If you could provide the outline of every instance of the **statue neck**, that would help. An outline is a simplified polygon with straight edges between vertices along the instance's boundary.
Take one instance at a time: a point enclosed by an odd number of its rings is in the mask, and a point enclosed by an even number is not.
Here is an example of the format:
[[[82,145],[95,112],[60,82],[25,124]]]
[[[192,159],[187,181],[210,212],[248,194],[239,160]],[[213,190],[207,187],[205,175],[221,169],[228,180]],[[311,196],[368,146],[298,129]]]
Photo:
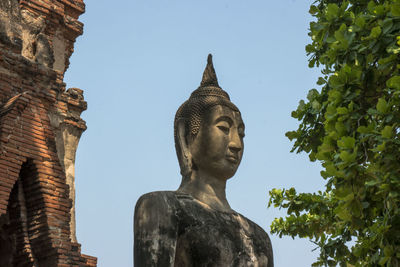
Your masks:
[[[183,179],[181,184],[177,191],[191,195],[194,198],[213,209],[220,211],[227,212],[233,212],[226,198],[226,180],[212,176],[199,170],[197,170],[192,172],[190,179]]]

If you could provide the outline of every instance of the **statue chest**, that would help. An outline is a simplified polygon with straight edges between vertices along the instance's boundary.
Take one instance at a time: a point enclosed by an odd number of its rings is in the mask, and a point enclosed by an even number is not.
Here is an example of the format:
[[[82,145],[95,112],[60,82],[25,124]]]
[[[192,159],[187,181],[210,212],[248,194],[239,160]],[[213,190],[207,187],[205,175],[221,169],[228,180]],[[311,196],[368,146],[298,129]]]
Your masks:
[[[175,266],[255,266],[259,267],[268,265],[268,252],[267,235],[262,229],[246,218],[237,213],[227,213],[213,210],[204,206],[192,199],[179,199],[179,208],[177,212],[178,232],[178,237],[176,247],[175,262]]]

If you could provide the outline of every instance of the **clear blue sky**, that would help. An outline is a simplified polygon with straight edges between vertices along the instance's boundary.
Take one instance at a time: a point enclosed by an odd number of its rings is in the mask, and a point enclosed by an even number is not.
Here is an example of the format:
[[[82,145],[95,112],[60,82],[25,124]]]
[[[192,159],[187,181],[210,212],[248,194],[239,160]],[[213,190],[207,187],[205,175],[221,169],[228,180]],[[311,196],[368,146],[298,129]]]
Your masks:
[[[318,70],[308,69],[304,46],[311,41],[307,35],[310,19],[307,10],[312,0],[251,0],[140,0],[124,1],[86,0],[87,10],[80,20],[85,24],[84,35],[78,38],[65,79],[68,87],[82,88],[89,107],[82,115],[89,129],[82,135],[76,158],[76,183],[77,237],[85,254],[98,256],[98,267],[132,267],[133,227],[134,206],[140,195],[151,191],[176,189],[180,182],[179,168],[173,144],[173,118],[178,107],[200,83],[208,52],[214,54],[214,64],[221,87],[229,93],[233,102],[240,108],[246,126],[245,149],[242,162],[236,175],[227,184],[227,197],[232,207],[264,228],[268,233],[271,220],[285,213],[274,208],[267,208],[268,189],[295,187],[298,191],[311,192],[323,188],[319,164],[309,162],[307,155],[289,153],[292,145],[284,135],[286,131],[297,129],[297,121],[289,116],[301,99],[305,98],[308,90],[316,86]],[[310,266],[317,256],[308,240],[285,238],[271,235],[276,267]]]

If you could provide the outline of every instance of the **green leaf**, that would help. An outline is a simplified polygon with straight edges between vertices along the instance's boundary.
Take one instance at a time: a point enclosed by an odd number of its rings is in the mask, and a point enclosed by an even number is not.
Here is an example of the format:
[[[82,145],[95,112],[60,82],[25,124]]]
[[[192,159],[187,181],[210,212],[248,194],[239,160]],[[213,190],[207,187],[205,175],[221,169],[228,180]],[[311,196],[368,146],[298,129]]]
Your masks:
[[[396,90],[400,90],[400,76],[393,76],[393,77],[389,79],[386,83],[387,86],[391,88],[398,89]]]
[[[382,137],[384,138],[388,138],[388,139],[392,137],[393,129],[393,127],[391,126],[385,126],[383,130],[381,132]]]
[[[391,6],[391,12],[393,16],[395,16],[399,17],[400,15],[400,3],[393,3]]]
[[[313,101],[319,94],[317,90],[316,89],[312,89],[310,90],[309,91],[307,97],[307,98],[309,101]]]
[[[307,53],[310,53],[314,51],[314,46],[310,44],[306,45],[305,49]]]
[[[386,142],[382,142],[384,143],[378,145],[374,150],[373,148],[373,151],[377,151],[381,152],[384,151],[386,144]]]
[[[347,114],[348,113],[348,109],[345,107],[338,107],[337,109],[337,113],[341,115]]]
[[[390,64],[392,64],[395,60],[396,62],[396,55],[390,55],[390,56],[383,58],[382,57],[379,61],[378,59],[378,64],[383,66],[378,66],[381,67],[385,67],[385,68]]]
[[[315,99],[312,103],[312,108],[317,111],[319,111],[321,108],[321,104],[316,100]]]
[[[289,131],[285,133],[286,137],[288,137],[291,142],[292,140],[298,138],[298,136],[297,131]]]
[[[345,150],[346,151],[341,151],[340,153],[340,157],[342,161],[346,163],[350,163],[355,161],[357,155],[355,154],[357,153],[349,153],[349,152]]]
[[[357,217],[357,218],[361,217],[362,211],[362,206],[361,202],[357,199],[353,199],[351,202],[350,206],[352,215],[353,217]]]
[[[319,13],[319,10],[315,5],[311,5],[309,11],[309,13],[313,15],[317,13],[318,11]]]
[[[388,46],[386,50],[388,53],[396,55],[400,53],[400,47],[393,45],[389,45],[391,46]],[[399,43],[398,45],[400,45]],[[399,42],[400,44],[400,41]]]
[[[387,18],[382,22],[381,27],[382,25],[382,30],[383,34],[385,34],[389,32],[393,27],[393,19],[391,18]]]
[[[379,112],[384,113],[388,112],[389,106],[385,99],[383,98],[379,98],[377,103],[376,108]]]
[[[329,105],[327,108],[327,109],[324,115],[326,119],[326,120],[330,121],[328,120],[332,120],[337,116],[336,107],[333,105]]]
[[[324,78],[320,77],[319,76],[317,83],[318,85],[322,85],[326,83],[326,80]]]
[[[337,41],[338,39],[340,46],[339,44],[338,48],[343,49],[347,49],[352,41],[355,35],[356,34],[348,32],[347,26],[344,22],[337,31],[335,31],[334,35],[336,39]]]
[[[348,110],[351,112],[352,112],[354,107],[354,103],[355,102],[351,101],[348,106]]]
[[[326,12],[326,17],[328,21],[331,21],[337,18],[339,14],[339,9],[338,5],[334,4],[335,3],[331,3],[327,5]]]
[[[336,73],[334,75],[330,76],[329,80],[329,84],[333,87],[331,88],[340,88],[344,86],[346,81],[345,78],[346,77],[342,74]],[[336,96],[341,96],[340,93],[341,92],[337,92],[338,95]]]
[[[347,8],[349,5],[349,1],[343,1],[340,7],[340,11],[344,12]]]
[[[335,123],[335,128],[339,134],[340,135],[344,135],[346,132],[346,128],[343,123],[344,122],[339,121]]]
[[[322,146],[319,146],[318,151],[322,153],[330,152],[334,150],[334,147],[328,142],[324,142],[320,145]]]
[[[310,60],[309,61],[308,67],[310,68],[313,68],[315,65],[316,59],[312,59]]]
[[[369,13],[374,14],[375,9],[376,5],[374,1],[370,1],[367,6],[367,8],[369,12]]]
[[[350,201],[353,199],[354,199],[354,194],[351,188],[352,187],[338,187],[336,191],[336,197],[341,200]]]
[[[365,126],[361,126],[357,128],[357,132],[365,134],[370,132],[370,130]]]
[[[358,16],[355,21],[355,23],[358,27],[362,29],[363,28],[365,24],[365,20],[364,17],[360,16]]]
[[[384,249],[384,255],[389,257],[393,255],[393,248],[390,246],[385,246]]]
[[[377,27],[373,27],[372,29],[369,37],[373,39],[375,39],[379,37],[382,31],[380,26],[375,26]]]
[[[390,258],[391,257],[382,257],[379,262],[380,267],[381,266],[384,266],[388,261]]]
[[[380,183],[380,181],[376,180],[373,180],[366,182],[365,185],[370,186],[374,186]]]
[[[345,207],[339,207],[335,209],[335,213],[341,220],[346,221],[351,221],[352,217],[352,216],[349,209]]]
[[[355,147],[355,138],[347,136],[346,136],[344,137],[343,137],[339,140],[337,141],[337,145],[341,148],[346,148],[351,149]]]

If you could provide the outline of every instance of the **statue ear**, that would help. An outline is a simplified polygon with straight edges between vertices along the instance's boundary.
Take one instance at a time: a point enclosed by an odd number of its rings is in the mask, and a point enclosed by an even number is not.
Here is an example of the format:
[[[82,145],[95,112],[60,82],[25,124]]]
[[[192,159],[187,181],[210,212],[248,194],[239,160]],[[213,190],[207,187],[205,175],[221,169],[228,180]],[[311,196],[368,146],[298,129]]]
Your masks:
[[[192,170],[192,156],[189,147],[189,145],[186,131],[185,122],[183,119],[180,119],[177,124],[177,135],[180,148],[181,162],[181,173],[184,178],[189,177],[190,177]]]

